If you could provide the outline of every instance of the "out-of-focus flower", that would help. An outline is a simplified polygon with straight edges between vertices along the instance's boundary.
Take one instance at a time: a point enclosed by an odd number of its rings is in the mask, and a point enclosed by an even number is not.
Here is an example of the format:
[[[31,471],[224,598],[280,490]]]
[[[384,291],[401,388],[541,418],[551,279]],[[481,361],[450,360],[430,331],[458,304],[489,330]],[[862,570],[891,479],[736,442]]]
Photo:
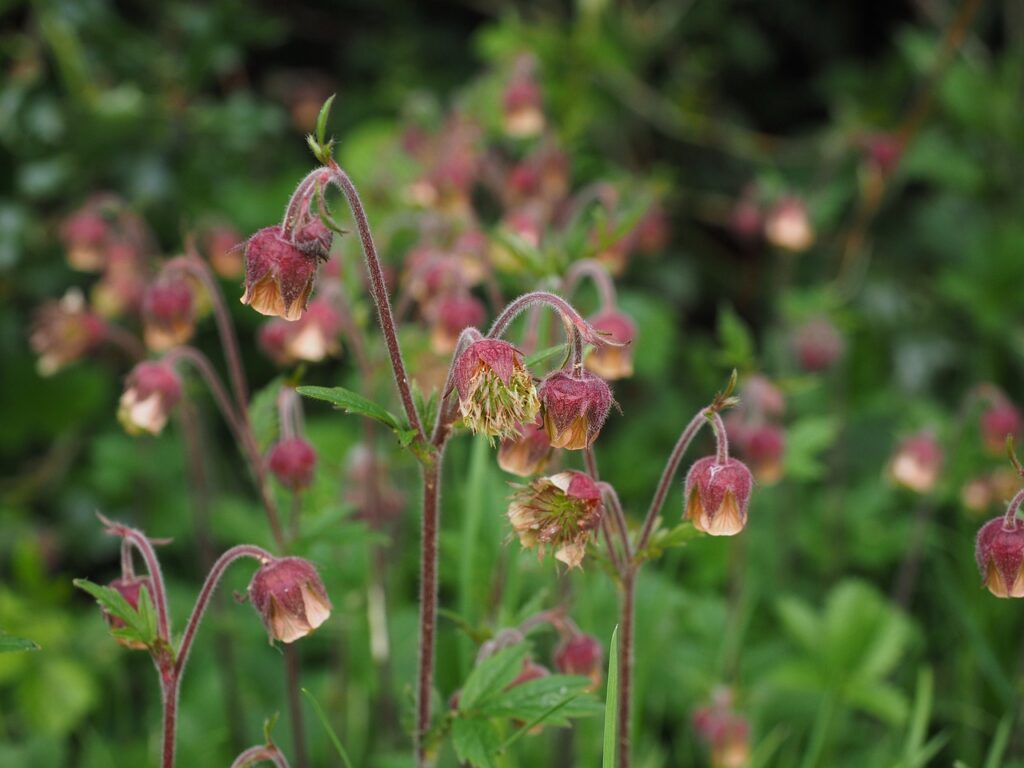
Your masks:
[[[708,456],[695,462],[688,472],[684,488],[685,508],[685,517],[699,530],[714,536],[730,536],[739,533],[746,525],[749,500],[753,484],[753,478],[749,469],[737,459],[731,457],[724,463],[719,463],[716,456]]]
[[[535,62],[531,57],[523,56],[516,63],[512,77],[505,89],[503,96],[504,124],[506,134],[515,138],[527,138],[539,135],[545,127],[545,117],[543,112],[540,88],[535,79]]]
[[[460,334],[466,327],[480,327],[486,318],[486,311],[483,304],[475,297],[467,293],[442,296],[433,303],[430,309],[431,321],[431,345],[434,352],[441,355],[450,354],[455,351]]]
[[[696,709],[692,716],[692,722],[696,732],[711,751],[711,768],[744,768],[749,764],[751,756],[749,726],[745,718],[731,710],[731,695],[727,692],[716,695],[716,700],[709,706]]]
[[[995,402],[991,403],[981,416],[980,427],[986,449],[995,455],[1001,455],[1005,450],[1007,436],[1012,436],[1017,442],[1020,436],[1022,423],[1021,414],[1014,404],[1007,399],[1001,398]]]
[[[306,489],[312,483],[316,462],[316,454],[312,444],[300,437],[290,437],[277,442],[271,449],[268,456],[268,465],[272,473],[282,485],[294,492]]]
[[[318,298],[311,301],[302,317],[293,323],[279,319],[270,322],[279,322],[287,326],[280,348],[281,356],[277,359],[283,359],[287,365],[298,361],[319,362],[329,357],[337,357],[341,351],[340,337],[342,322],[340,313],[328,298]],[[265,344],[269,347],[273,339],[268,337]]]
[[[663,250],[668,240],[669,234],[668,220],[661,203],[655,202],[641,218],[631,234],[631,238],[637,250],[642,253],[649,254],[655,254]]]
[[[501,438],[514,438],[519,436],[519,425],[534,422],[540,407],[537,392],[530,375],[522,362],[520,353],[508,342],[496,339],[482,339],[468,346],[461,354],[455,364],[454,382],[459,398],[459,407],[463,422],[473,432]]]
[[[194,330],[194,304],[192,288],[185,278],[174,275],[162,275],[147,287],[142,303],[142,311],[145,343],[150,349],[160,352],[185,343],[192,337]]]
[[[246,271],[245,276],[245,289],[241,301],[262,314],[281,317],[291,321],[299,319],[305,309],[314,285],[318,264],[323,255],[313,249],[320,247],[315,237],[303,242],[316,244],[303,250],[296,242],[289,241],[278,225],[261,229],[248,240],[245,250]]]
[[[898,485],[922,494],[930,492],[937,484],[944,461],[944,453],[935,436],[929,432],[923,432],[904,438],[888,465],[888,474],[891,480]]]
[[[781,478],[783,473],[783,466],[782,461],[785,449],[785,442],[783,430],[779,427],[771,424],[763,424],[747,430],[743,443],[743,452],[750,464],[755,478],[762,483],[771,484],[778,482]]]
[[[866,161],[883,175],[887,175],[893,172],[898,165],[901,158],[903,147],[899,137],[893,133],[882,132],[873,134],[864,139],[862,145]]]
[[[270,641],[290,643],[309,634],[326,621],[330,614],[332,606],[322,581],[314,566],[306,560],[296,557],[285,557],[271,560],[263,564],[256,572],[248,588],[250,601],[259,613],[267,630]]]
[[[203,235],[202,240],[203,248],[215,273],[224,279],[234,279],[242,275],[244,268],[243,247],[242,249],[243,237],[233,227],[222,224],[211,226]]]
[[[607,309],[600,312],[589,319],[590,324],[603,336],[616,343],[596,346],[586,357],[585,364],[588,369],[606,380],[615,380],[630,377],[633,373],[633,345],[636,335],[635,325],[629,316],[616,309]]]
[[[102,342],[106,333],[106,325],[100,318],[89,310],[80,292],[70,289],[60,301],[50,301],[43,304],[36,311],[29,340],[33,352],[38,356],[37,369],[41,376],[49,376],[88,354]]]
[[[67,262],[73,269],[84,272],[99,272],[104,268],[106,260],[105,248],[111,233],[109,224],[99,208],[94,205],[87,205],[67,218],[61,226],[61,235],[66,251]]]
[[[986,588],[994,595],[1001,598],[1024,597],[1024,572],[1021,567],[1024,563],[1024,527],[1016,518],[1008,524],[1002,515],[986,523],[979,531],[976,542],[976,561]]]
[[[589,677],[592,681],[591,690],[596,690],[602,680],[603,660],[603,650],[600,642],[594,636],[580,632],[573,632],[568,635],[555,650],[553,657],[554,666],[561,674]]]
[[[498,449],[498,463],[500,468],[507,472],[523,477],[528,477],[542,472],[546,466],[553,450],[547,433],[541,421],[537,421],[520,427],[520,436],[515,438],[505,438]]]
[[[593,479],[581,472],[567,471],[548,477],[540,478],[527,485],[518,487],[514,493],[508,512],[508,518],[523,547],[529,549],[537,547],[539,556],[543,556],[548,546],[554,548],[556,558],[571,568],[581,565],[591,532],[598,527],[603,511],[600,491]]]
[[[119,401],[118,419],[126,431],[130,434],[145,432],[155,435],[160,433],[165,426],[171,411],[181,399],[182,387],[180,377],[170,364],[162,361],[147,361],[138,364],[127,376],[125,389]]]
[[[781,390],[768,378],[759,374],[754,374],[745,378],[741,391],[741,407],[750,412],[754,418],[779,418],[785,413],[785,397]]]
[[[548,375],[537,389],[543,412],[543,422],[553,447],[571,450],[581,450],[592,445],[604,424],[614,401],[607,383],[599,377],[587,371],[570,372],[559,370]]]
[[[800,366],[807,372],[820,372],[833,366],[842,356],[845,349],[845,342],[840,332],[828,318],[821,316],[809,321],[797,328],[793,336],[793,347]]]
[[[770,210],[764,223],[766,239],[772,244],[783,249],[796,252],[807,250],[814,242],[815,236],[805,203],[795,196],[788,196],[779,200]]]

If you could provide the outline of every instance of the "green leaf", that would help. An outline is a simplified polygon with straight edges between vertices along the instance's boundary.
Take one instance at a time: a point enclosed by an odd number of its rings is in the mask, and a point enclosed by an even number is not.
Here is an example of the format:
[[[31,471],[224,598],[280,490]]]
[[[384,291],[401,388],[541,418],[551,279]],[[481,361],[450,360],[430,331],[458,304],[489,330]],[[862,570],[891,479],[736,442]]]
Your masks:
[[[528,721],[547,715],[549,724],[557,726],[567,726],[571,718],[593,715],[600,711],[600,704],[586,691],[594,682],[587,677],[552,675],[546,677],[534,679],[504,690],[495,691],[478,702],[474,710],[479,715],[494,718],[506,718]]]
[[[777,606],[777,611],[787,633],[809,652],[814,652],[819,646],[822,640],[822,632],[818,618],[808,606],[796,598],[788,596],[779,599]]]
[[[528,733],[538,726],[552,719],[555,714],[560,710],[568,706],[571,702],[575,700],[576,696],[570,696],[555,704],[539,716],[526,723],[508,738],[499,748],[499,752],[504,752],[514,743],[520,738]]]
[[[340,387],[329,388],[316,386],[299,386],[296,391],[305,396],[329,402],[339,409],[347,413],[359,415],[376,420],[398,433],[402,433],[406,429],[396,416],[378,404],[353,391]]]
[[[307,688],[302,688],[301,691],[309,701],[339,756],[347,768],[352,768],[352,764],[347,754],[322,708]]]
[[[454,721],[452,728],[453,745],[460,762],[467,762],[478,768],[495,768],[494,757],[500,748],[501,741],[497,726],[489,720],[459,718]]]
[[[718,320],[718,334],[722,347],[720,351],[720,362],[725,366],[745,371],[755,367],[755,348],[753,336],[746,324],[731,307],[726,306],[719,309]]]
[[[641,560],[654,559],[661,556],[666,549],[685,546],[689,542],[704,535],[690,523],[686,521],[670,529],[658,527],[654,531],[646,547],[641,551],[637,553],[636,557]]]
[[[316,124],[316,136],[318,144],[323,146],[325,142],[326,130],[326,126],[332,105],[337,94],[332,94],[323,104],[319,113]]]
[[[618,641],[618,627],[617,624],[612,633],[608,654],[609,660],[608,665],[603,736],[603,749],[602,768],[617,768],[617,712],[618,690],[618,653],[617,649]]]
[[[40,650],[40,646],[32,640],[6,635],[0,635],[0,653],[20,652]]]
[[[147,588],[139,591],[139,608],[134,610],[121,593],[111,587],[101,586],[84,579],[74,579],[73,584],[93,596],[106,613],[121,620],[126,626],[111,630],[112,635],[120,639],[139,642],[147,646],[153,646],[157,639],[155,612]]]
[[[466,681],[459,699],[459,712],[469,712],[484,699],[492,695],[501,693],[521,672],[524,660],[529,652],[529,646],[525,643],[521,643],[501,650],[479,663],[471,672]]]
[[[835,443],[840,427],[838,418],[830,416],[801,419],[786,429],[786,449],[784,459],[786,477],[796,480],[816,480],[824,475],[826,468],[821,455]]]

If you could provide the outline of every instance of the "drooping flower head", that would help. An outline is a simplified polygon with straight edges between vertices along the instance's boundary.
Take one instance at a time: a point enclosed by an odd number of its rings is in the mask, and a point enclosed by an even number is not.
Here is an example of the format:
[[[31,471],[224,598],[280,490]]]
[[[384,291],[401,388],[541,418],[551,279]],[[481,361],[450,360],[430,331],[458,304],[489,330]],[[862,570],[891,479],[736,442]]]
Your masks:
[[[798,327],[793,336],[793,347],[798,361],[802,369],[809,372],[819,372],[829,369],[842,357],[845,349],[845,341],[839,330],[827,317],[819,316]]]
[[[992,454],[1002,454],[1005,449],[1007,435],[1013,436],[1016,440],[1020,436],[1022,424],[1021,414],[1014,404],[1005,398],[1000,398],[988,407],[981,416],[981,430],[985,446]]]
[[[711,751],[711,768],[745,768],[750,762],[750,729],[746,718],[731,709],[731,691],[717,691],[711,705],[694,710],[692,717],[693,727],[701,739]]]
[[[554,651],[553,660],[555,668],[562,674],[583,676],[588,677],[592,680],[594,690],[599,686],[602,678],[603,662],[603,651],[600,641],[591,635],[576,631],[568,635]]]
[[[527,485],[519,486],[512,496],[507,516],[523,548],[537,548],[541,557],[550,545],[554,549],[556,558],[571,568],[579,566],[583,559],[590,534],[599,526],[603,508],[600,490],[592,478],[582,472],[568,471],[537,479]]]
[[[888,476],[898,485],[919,493],[927,493],[933,489],[938,482],[944,461],[944,453],[934,434],[926,431],[908,437],[903,440],[888,465]]]
[[[268,456],[268,465],[272,473],[282,485],[291,490],[297,492],[309,487],[312,482],[316,463],[316,454],[312,444],[300,437],[290,437],[277,442],[271,449]]]
[[[536,389],[529,373],[523,365],[519,351],[507,341],[485,338],[470,344],[461,354],[455,364],[454,385],[458,393],[460,414],[466,426],[473,432],[501,438],[514,438],[519,436],[519,425],[534,422],[540,407]]]
[[[102,342],[106,332],[105,322],[87,307],[83,296],[77,291],[69,290],[61,300],[45,302],[36,312],[29,339],[30,346],[38,357],[37,368],[41,376],[49,376],[86,355]]]
[[[307,560],[296,557],[284,557],[268,561],[257,570],[248,588],[249,598],[260,615],[267,630],[270,641],[290,643],[309,634],[323,623],[329,617],[332,606],[321,579],[314,566]]]
[[[145,343],[151,350],[164,351],[187,342],[193,334],[195,310],[193,293],[189,283],[184,277],[169,274],[159,277],[148,286],[143,297],[142,308]]]
[[[1003,598],[1017,598],[1024,597],[1024,538],[1024,526],[1016,518],[1008,525],[1004,517],[1000,516],[986,523],[979,531],[976,542],[976,561],[985,586],[993,595]]]
[[[117,417],[128,434],[138,434],[144,432],[156,435],[160,433],[166,424],[171,411],[181,399],[182,387],[180,377],[169,363],[161,361],[147,361],[138,364],[128,375],[125,389],[120,399]]]
[[[602,336],[615,343],[598,345],[590,352],[585,361],[586,368],[606,380],[615,380],[630,377],[633,373],[633,351],[632,344],[636,336],[636,327],[629,316],[615,309],[608,309],[597,314],[588,321]]]
[[[241,245],[244,239],[233,227],[223,224],[217,224],[212,226],[203,234],[202,239],[203,248],[215,273],[223,278],[234,279],[240,276],[244,270]]]
[[[60,234],[65,246],[67,263],[75,270],[85,272],[97,272],[102,270],[105,264],[105,249],[111,234],[110,227],[100,207],[94,204],[89,204],[69,216],[62,224]]]
[[[258,332],[258,343],[265,353],[278,365],[290,365],[299,361],[320,362],[326,358],[339,356],[341,349],[342,316],[331,301],[321,296],[311,301],[302,317],[295,322],[274,318],[267,322]]]
[[[781,479],[783,472],[783,466],[782,461],[785,450],[785,438],[782,428],[768,423],[750,428],[745,432],[743,446],[743,454],[749,461],[753,469],[754,474],[758,481],[769,484],[775,483]]]
[[[531,423],[520,427],[520,436],[515,438],[507,438],[502,441],[497,456],[499,467],[505,471],[523,477],[528,477],[542,472],[547,464],[553,450],[550,440],[542,422],[539,419]]]
[[[323,224],[315,231],[298,231],[294,241],[286,236],[280,226],[271,226],[260,230],[251,237],[245,246],[245,289],[241,301],[262,314],[282,317],[287,320],[297,320],[302,314],[312,292],[319,262],[326,258],[325,237],[321,237]]]
[[[582,450],[592,445],[603,425],[614,401],[607,383],[601,378],[588,371],[570,372],[561,369],[546,377],[537,391],[543,410],[544,425],[553,447],[574,450]]]
[[[486,311],[482,303],[468,292],[438,297],[431,308],[432,323],[431,332],[431,346],[437,354],[451,354],[456,348],[460,334],[466,327],[480,327],[486,318]]]
[[[699,530],[714,536],[728,536],[738,534],[746,525],[749,500],[753,484],[753,478],[749,469],[737,459],[729,458],[723,463],[719,463],[717,456],[708,456],[695,462],[687,474],[684,491],[685,505],[685,517]]]
[[[770,211],[764,223],[766,239],[775,246],[791,251],[798,252],[806,250],[814,243],[815,235],[805,203],[794,195],[781,198]]]

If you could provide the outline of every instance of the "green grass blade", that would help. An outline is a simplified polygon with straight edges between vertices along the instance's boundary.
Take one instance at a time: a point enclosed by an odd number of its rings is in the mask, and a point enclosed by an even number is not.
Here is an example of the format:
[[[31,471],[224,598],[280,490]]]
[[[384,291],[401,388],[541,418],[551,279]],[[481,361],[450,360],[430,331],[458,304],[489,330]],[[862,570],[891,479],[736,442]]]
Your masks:
[[[606,692],[602,768],[617,768],[617,712],[618,690],[618,661],[617,640],[618,626],[616,626],[612,634],[609,649],[609,657]]]
[[[352,764],[348,756],[319,703],[313,696],[308,689],[302,687],[301,692],[309,701],[322,725],[326,731],[338,754],[347,768],[352,768]]]
[[[1013,715],[1006,715],[1000,722],[997,728],[990,747],[986,760],[984,764],[984,768],[1000,768],[1010,738]]]

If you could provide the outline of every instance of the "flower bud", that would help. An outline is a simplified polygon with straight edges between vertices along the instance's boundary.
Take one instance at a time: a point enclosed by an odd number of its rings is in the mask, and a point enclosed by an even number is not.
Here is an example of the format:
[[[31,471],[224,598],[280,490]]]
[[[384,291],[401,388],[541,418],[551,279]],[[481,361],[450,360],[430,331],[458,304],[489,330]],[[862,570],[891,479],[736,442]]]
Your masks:
[[[64,221],[60,233],[66,249],[66,258],[70,268],[84,272],[100,272],[105,264],[105,247],[110,234],[110,228],[101,211],[91,205],[76,212]]]
[[[107,585],[117,591],[126,601],[132,609],[138,610],[141,589],[146,589],[152,597],[152,588],[148,577],[120,577]],[[144,650],[148,647],[144,643],[115,636],[116,641],[124,647],[135,650]],[[103,615],[109,627],[113,630],[125,628],[125,624],[123,620],[104,611]]]
[[[694,712],[692,718],[694,729],[711,751],[711,768],[744,768],[750,764],[750,741],[749,726],[745,718],[731,711],[720,703],[698,709]]]
[[[118,411],[118,419],[126,431],[130,434],[145,432],[155,435],[163,430],[171,411],[181,398],[182,388],[180,377],[170,364],[160,361],[154,362],[148,361],[137,364],[127,377],[125,389],[120,399]]]
[[[537,392],[529,373],[522,363],[520,353],[509,343],[502,340],[485,338],[470,344],[455,362],[454,383],[458,393],[460,412],[464,423],[471,431],[493,437],[514,438],[519,436],[519,425],[535,421],[540,405]]]
[[[603,662],[603,649],[598,639],[585,633],[574,632],[562,641],[553,654],[554,667],[562,674],[589,677],[593,682],[594,690],[599,686],[602,678]]]
[[[926,493],[933,489],[937,483],[944,461],[944,454],[935,437],[931,433],[923,432],[904,439],[888,465],[888,475],[896,484],[919,493]]]
[[[194,329],[194,304],[192,291],[186,279],[168,275],[159,278],[148,286],[143,297],[142,308],[145,343],[151,350],[164,351],[187,342],[192,336]]]
[[[248,589],[249,598],[259,613],[268,632],[270,642],[290,643],[309,634],[323,623],[329,617],[332,606],[322,581],[314,566],[307,560],[296,557],[284,557],[271,560],[263,564],[254,575]]]
[[[844,339],[836,327],[826,317],[818,317],[806,323],[796,330],[793,339],[793,346],[800,366],[807,372],[818,372],[828,369],[841,358],[845,347]]]
[[[523,477],[528,477],[542,472],[551,456],[552,448],[547,432],[540,420],[527,425],[520,425],[520,437],[504,439],[499,447],[497,459],[499,467],[505,471]]]
[[[434,304],[431,310],[433,317],[431,340],[431,346],[438,355],[451,354],[456,348],[460,334],[466,327],[477,327],[483,324],[486,317],[486,311],[482,303],[471,294],[441,296]]]
[[[1000,516],[986,523],[979,531],[976,542],[976,561],[986,588],[994,595],[1001,598],[1024,597],[1024,573],[1021,568],[1024,564],[1024,527],[1016,519],[1009,524],[1013,527],[1008,528],[1004,517]]]
[[[543,409],[544,425],[553,447],[580,450],[589,447],[597,437],[609,413],[613,400],[609,387],[603,379],[587,371],[571,373],[564,371],[555,371],[545,378],[538,389],[538,395]]]
[[[741,407],[750,411],[753,415],[761,417],[779,417],[784,414],[786,405],[784,394],[771,380],[761,374],[754,374],[745,378],[741,392]]]
[[[316,463],[316,452],[310,443],[301,437],[293,437],[284,439],[275,444],[269,452],[268,465],[271,471],[280,483],[295,493],[309,487],[312,482]]]
[[[799,252],[807,249],[814,243],[815,235],[804,202],[795,196],[788,196],[779,200],[769,213],[765,221],[765,235],[769,242],[776,246],[790,251]]]
[[[1002,454],[1005,450],[1007,435],[1019,438],[1021,430],[1021,412],[1008,400],[1002,399],[990,405],[981,417],[981,431],[986,449],[995,454]]]
[[[30,346],[38,357],[37,368],[40,375],[49,376],[86,355],[101,343],[106,333],[106,327],[102,319],[89,310],[81,293],[75,290],[69,290],[60,301],[50,301],[43,304],[36,311],[29,339]]]
[[[685,515],[697,529],[714,536],[728,536],[738,534],[746,525],[749,499],[753,483],[751,472],[743,463],[732,457],[723,464],[719,464],[716,456],[707,456],[694,463],[686,477],[684,495],[686,500]]]
[[[636,333],[635,324],[626,314],[614,309],[608,309],[590,318],[589,322],[602,336],[615,343],[596,346],[588,355],[585,362],[587,368],[602,378],[608,380],[615,380],[630,377],[633,373],[633,352],[632,343],[635,339]]]
[[[579,566],[583,559],[590,534],[599,525],[603,509],[600,490],[592,478],[582,472],[566,471],[552,476],[536,479],[528,485],[518,487],[514,493],[508,512],[508,518],[523,547],[528,549],[537,547],[539,556],[544,556],[547,545],[555,548],[555,558],[572,568]]]
[[[251,237],[245,246],[245,289],[241,301],[262,314],[281,317],[293,321],[299,319],[307,304],[314,285],[318,264],[325,253],[317,249],[322,245],[314,232],[299,245],[298,236],[294,244],[283,233],[280,226],[271,226],[260,230]]]
[[[769,424],[764,424],[747,429],[744,435],[744,454],[752,466],[752,470],[755,477],[759,482],[770,484],[777,482],[781,479],[783,472],[782,460],[785,448],[784,434],[780,427]]]
[[[318,298],[310,302],[306,311],[299,320],[293,323],[286,322],[289,327],[283,346],[284,356],[290,361],[320,362],[328,357],[335,357],[341,353],[340,335],[342,328],[342,318],[337,308],[328,299]]]
[[[866,138],[863,142],[863,148],[865,159],[884,176],[895,170],[901,158],[903,148],[899,137],[893,133],[876,133]]]

